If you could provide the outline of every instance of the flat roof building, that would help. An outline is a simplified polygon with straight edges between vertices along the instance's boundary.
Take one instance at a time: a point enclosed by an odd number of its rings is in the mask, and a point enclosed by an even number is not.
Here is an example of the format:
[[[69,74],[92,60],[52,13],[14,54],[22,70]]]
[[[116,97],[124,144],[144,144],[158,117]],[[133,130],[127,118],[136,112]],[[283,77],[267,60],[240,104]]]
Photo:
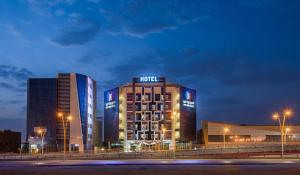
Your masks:
[[[256,125],[234,124],[230,123],[207,121],[202,121],[201,140],[202,144],[209,147],[224,147],[224,138],[227,146],[241,146],[267,144],[276,144],[281,143],[281,136],[280,129],[278,125]],[[296,142],[300,142],[300,125],[287,125],[286,128],[289,128],[289,132],[286,133],[285,142],[290,143]]]
[[[28,80],[27,118],[27,141],[36,142],[34,138],[39,137],[34,131],[34,127],[39,127],[46,128],[47,131],[45,137],[45,145],[55,145],[58,150],[62,150],[64,141],[64,132],[62,118],[63,117],[65,121],[67,150],[71,151],[77,151],[82,152],[85,150],[92,150],[94,145],[93,139],[94,125],[96,114],[96,82],[88,76],[74,73],[61,73],[55,78],[51,78],[47,79],[43,78],[33,78]],[[67,121],[67,117],[71,116],[71,121]],[[58,113],[62,113],[62,116],[58,117]]]
[[[37,136],[34,130],[35,127],[44,127],[48,129],[45,136],[45,140],[44,144],[47,150],[56,150],[56,127],[57,101],[57,78],[35,78],[33,79],[28,79],[27,88],[27,134],[26,138],[28,142],[32,140]]]
[[[196,140],[196,91],[177,84],[168,83],[164,77],[151,76],[133,77],[132,82],[124,85],[104,92],[104,142],[107,144],[118,144],[122,146],[125,151],[130,151],[148,149],[174,149],[176,143],[183,142],[190,142]]]
[[[21,132],[16,132],[8,130],[0,130],[0,152],[5,153],[10,152],[14,152],[18,153],[20,151],[21,147]]]

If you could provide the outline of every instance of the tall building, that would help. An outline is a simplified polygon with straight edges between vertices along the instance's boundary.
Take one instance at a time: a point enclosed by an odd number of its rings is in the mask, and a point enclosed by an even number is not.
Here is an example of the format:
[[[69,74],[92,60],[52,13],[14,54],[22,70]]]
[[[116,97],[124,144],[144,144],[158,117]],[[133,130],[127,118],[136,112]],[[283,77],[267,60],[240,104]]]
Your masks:
[[[72,117],[71,121],[66,122],[66,143],[68,151],[77,151],[82,152],[85,150],[92,150],[94,145],[93,140],[94,125],[96,113],[96,82],[88,76],[74,73],[60,73],[57,78],[47,79],[42,79],[36,78],[28,80],[28,100],[27,131],[27,139],[36,135],[34,132],[34,127],[45,127],[47,130],[45,140],[53,140],[53,137],[58,150],[62,150],[64,141],[64,132],[62,119],[56,115],[60,112],[66,120],[67,115]],[[48,103],[52,103],[49,107]]]
[[[122,145],[125,151],[148,149],[174,149],[175,143],[181,143],[195,141],[196,137],[196,91],[177,84],[167,83],[165,77],[147,76],[133,78],[132,82],[124,85],[104,92],[104,142],[107,144]]]
[[[95,134],[94,145],[98,147],[102,146],[103,140],[103,117],[98,116],[97,118],[96,116],[96,121],[94,125],[95,125],[94,136]]]
[[[34,127],[43,127],[48,128],[45,137],[45,146],[47,149],[56,150],[56,124],[57,102],[57,78],[33,78],[28,79],[27,88],[27,135],[26,137],[28,142],[35,142],[36,134],[34,131]]]

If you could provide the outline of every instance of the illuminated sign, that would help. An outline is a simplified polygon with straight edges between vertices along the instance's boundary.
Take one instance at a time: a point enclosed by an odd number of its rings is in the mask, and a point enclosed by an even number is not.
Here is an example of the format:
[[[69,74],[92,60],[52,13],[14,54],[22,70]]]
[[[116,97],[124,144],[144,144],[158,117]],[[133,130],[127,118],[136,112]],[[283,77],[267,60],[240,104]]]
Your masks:
[[[116,101],[113,100],[113,96],[112,92],[109,92],[108,95],[108,101],[109,102],[105,103],[105,109],[108,109],[116,107]]]
[[[156,76],[143,76],[139,78],[139,81],[142,82],[158,82],[159,80],[160,79]]]
[[[193,98],[193,94],[187,90],[188,91],[185,91],[184,97],[185,97],[182,102],[182,105],[186,107],[193,108],[195,108],[195,102]]]
[[[112,93],[109,93],[108,96],[108,100],[109,102],[112,101]]]

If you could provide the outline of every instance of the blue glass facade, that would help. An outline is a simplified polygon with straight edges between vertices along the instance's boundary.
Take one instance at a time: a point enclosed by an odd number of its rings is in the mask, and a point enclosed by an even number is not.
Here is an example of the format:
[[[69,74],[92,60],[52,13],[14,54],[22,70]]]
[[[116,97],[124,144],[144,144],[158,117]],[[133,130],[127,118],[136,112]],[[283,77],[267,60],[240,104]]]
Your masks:
[[[87,142],[87,76],[79,74],[76,74],[76,78],[78,94],[79,105],[81,120],[81,124],[83,139],[83,143],[86,144]]]
[[[119,139],[119,135],[118,137],[119,131],[119,88],[115,88],[111,90],[109,90],[104,92],[104,127],[104,142],[107,144],[109,141],[110,143],[117,142]]]
[[[181,141],[186,141],[195,140],[196,138],[196,92],[195,90],[183,87],[180,87],[180,131]]]
[[[56,123],[57,91],[57,79],[53,78],[34,78],[28,80],[27,101],[27,135],[26,139],[36,136],[36,133],[34,131],[34,127],[45,127],[47,130],[45,137],[45,144],[52,145],[56,145]]]

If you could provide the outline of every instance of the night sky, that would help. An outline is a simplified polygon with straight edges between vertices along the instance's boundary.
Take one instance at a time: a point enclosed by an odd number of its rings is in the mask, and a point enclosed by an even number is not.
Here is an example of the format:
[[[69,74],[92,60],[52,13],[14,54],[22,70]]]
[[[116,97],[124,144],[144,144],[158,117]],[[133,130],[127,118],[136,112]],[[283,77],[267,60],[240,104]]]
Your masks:
[[[58,72],[76,72],[89,75],[98,82],[98,115],[103,115],[103,91],[130,81],[135,76],[151,74],[166,77],[168,81],[181,84],[197,90],[197,115],[198,123],[202,119],[240,123],[267,124],[275,123],[271,118],[271,113],[290,107],[295,111],[290,123],[300,123],[300,1],[296,0],[222,0],[218,1],[175,0],[19,0],[0,0],[0,128],[24,131],[26,120],[26,82],[28,77],[55,77]]]

